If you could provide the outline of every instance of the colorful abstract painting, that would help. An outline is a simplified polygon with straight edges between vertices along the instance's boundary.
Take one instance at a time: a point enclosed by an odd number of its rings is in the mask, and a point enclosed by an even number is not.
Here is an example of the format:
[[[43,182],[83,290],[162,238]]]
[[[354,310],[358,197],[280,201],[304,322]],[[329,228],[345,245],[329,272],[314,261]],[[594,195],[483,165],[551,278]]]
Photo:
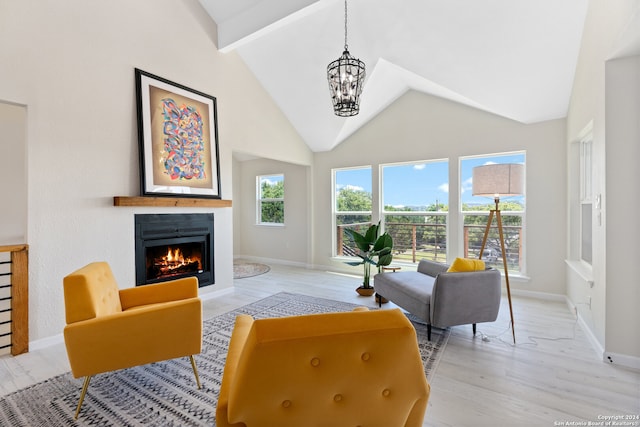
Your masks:
[[[172,98],[164,98],[162,104],[164,123],[163,129],[164,137],[164,156],[162,160],[164,165],[164,172],[173,180],[206,179],[204,152],[203,124],[201,114],[193,107],[185,105],[178,105]]]

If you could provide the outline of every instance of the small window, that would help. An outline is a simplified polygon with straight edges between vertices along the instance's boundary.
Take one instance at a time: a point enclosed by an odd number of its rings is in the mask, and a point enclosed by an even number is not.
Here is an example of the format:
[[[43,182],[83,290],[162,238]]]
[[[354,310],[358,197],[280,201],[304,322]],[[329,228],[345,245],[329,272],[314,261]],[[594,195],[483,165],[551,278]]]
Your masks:
[[[258,224],[279,225],[284,225],[284,174],[276,175],[265,175],[257,177],[257,220]]]

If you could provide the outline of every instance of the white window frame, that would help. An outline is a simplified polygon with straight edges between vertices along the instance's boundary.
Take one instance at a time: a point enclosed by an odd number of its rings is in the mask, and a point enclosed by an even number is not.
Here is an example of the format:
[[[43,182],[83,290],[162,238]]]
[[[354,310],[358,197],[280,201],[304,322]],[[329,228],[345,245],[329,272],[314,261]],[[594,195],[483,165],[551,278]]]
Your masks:
[[[373,199],[370,211],[337,211],[337,197],[338,193],[336,176],[338,172],[352,170],[361,170],[368,169],[371,174],[371,183],[373,183],[373,170],[371,165],[365,165],[363,166],[336,168],[331,169],[331,184],[332,194],[331,198],[332,222],[332,257],[337,258],[347,258],[347,256],[338,255],[337,250],[337,246],[338,240],[337,236],[338,222],[337,217],[347,215],[356,215],[369,216],[373,222]],[[372,199],[373,197],[373,186],[372,188]]]
[[[464,184],[462,174],[462,161],[470,159],[477,159],[516,155],[523,155],[524,159],[525,171],[527,162],[527,153],[523,149],[522,151],[491,153],[486,154],[469,156],[463,156],[458,158],[458,173],[459,187],[458,191],[459,219],[459,233],[460,237],[459,246],[464,251],[464,218],[467,215],[480,216],[486,216],[488,221],[489,211],[463,211],[462,188]],[[506,216],[514,216],[521,217],[521,227],[522,231],[521,238],[521,258],[519,259],[520,271],[515,271],[509,270],[509,276],[518,277],[526,277],[527,266],[526,259],[527,248],[526,245],[526,212],[527,208],[526,195],[526,190],[525,191],[525,201],[523,211],[500,211],[502,219]],[[487,198],[487,203],[489,204],[493,202]],[[500,203],[505,202],[509,199],[502,200],[501,198]],[[525,189],[526,189],[526,173],[525,174]],[[496,222],[495,217],[493,221],[495,227]]]
[[[256,178],[256,225],[275,226],[285,226],[284,207],[285,202],[284,191],[282,198],[262,198],[262,181],[265,179],[276,177],[282,181],[284,186],[285,181],[285,177],[284,173],[271,173],[273,174],[258,175]],[[262,204],[265,202],[282,202],[283,206],[283,218],[281,223],[271,222],[262,222]]]
[[[449,211],[389,211],[385,210],[384,179],[384,169],[387,167],[401,166],[418,165],[433,163],[447,163],[447,182],[448,180],[449,166],[450,162],[448,158],[440,158],[442,159],[423,160],[379,164],[379,189],[380,194],[379,201],[379,218],[380,216],[383,232],[386,225],[386,216],[400,215],[405,216],[443,216],[445,219],[445,238],[448,243],[449,240],[449,226],[450,224]],[[444,253],[447,260],[448,258],[450,245],[447,243]],[[394,264],[407,264],[405,262],[394,260]],[[449,206],[449,198],[442,204]],[[410,265],[416,265],[412,263]]]

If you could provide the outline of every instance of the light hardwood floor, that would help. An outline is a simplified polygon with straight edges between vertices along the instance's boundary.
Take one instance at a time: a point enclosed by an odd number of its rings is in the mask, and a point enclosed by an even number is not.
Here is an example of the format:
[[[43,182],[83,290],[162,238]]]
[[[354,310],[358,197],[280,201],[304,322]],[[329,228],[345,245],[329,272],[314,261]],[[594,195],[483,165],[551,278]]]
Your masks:
[[[513,297],[517,344],[512,346],[507,302],[505,297],[497,322],[478,325],[478,333],[474,338],[470,326],[454,327],[440,363],[431,382],[432,390],[424,425],[438,427],[457,426],[557,426],[576,421],[596,423],[603,416],[640,415],[640,373],[606,364],[596,354],[566,304],[520,297]],[[353,292],[359,280],[351,276],[279,265],[273,265],[269,273],[251,278],[235,280],[234,291],[204,302],[204,316],[209,317],[223,313],[281,291],[304,294],[376,307],[373,297],[360,297]],[[70,370],[64,346],[58,344],[17,357],[3,356],[0,360],[0,396]],[[488,341],[481,339],[484,333]]]

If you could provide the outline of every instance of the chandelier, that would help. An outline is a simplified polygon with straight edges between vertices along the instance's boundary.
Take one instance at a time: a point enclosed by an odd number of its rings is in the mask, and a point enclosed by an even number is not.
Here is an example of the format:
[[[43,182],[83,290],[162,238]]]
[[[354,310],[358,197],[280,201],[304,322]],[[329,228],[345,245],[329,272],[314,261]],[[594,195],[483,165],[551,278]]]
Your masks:
[[[365,77],[365,66],[364,62],[352,56],[348,51],[347,36],[347,0],[345,0],[345,26],[344,30],[345,36],[344,50],[342,54],[338,59],[331,62],[327,68],[327,77],[335,115],[346,117],[357,115],[359,111],[359,103]]]

